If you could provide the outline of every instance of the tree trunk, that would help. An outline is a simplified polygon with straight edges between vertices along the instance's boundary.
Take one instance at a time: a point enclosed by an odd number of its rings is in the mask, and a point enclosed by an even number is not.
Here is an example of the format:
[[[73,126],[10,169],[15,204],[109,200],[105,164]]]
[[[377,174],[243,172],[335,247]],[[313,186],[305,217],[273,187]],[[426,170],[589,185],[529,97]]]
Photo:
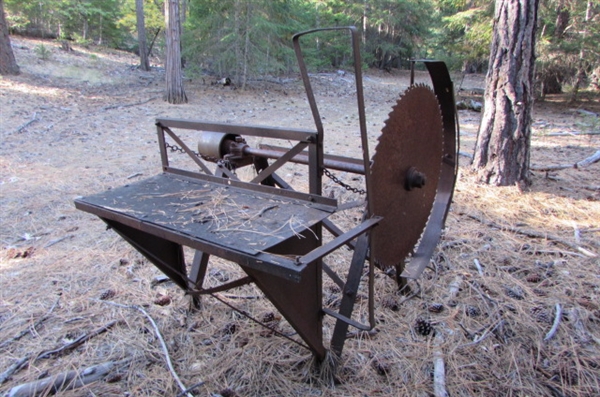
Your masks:
[[[176,104],[187,103],[187,97],[184,91],[181,61],[179,16],[179,0],[165,0],[165,7],[166,35],[166,57],[165,61],[166,67],[166,85],[167,91],[166,96],[168,103]]]
[[[251,6],[251,2],[247,2],[246,15],[245,30],[244,34],[245,36],[243,62],[242,86],[242,90],[245,90],[248,76],[248,67],[250,55],[249,52],[250,36],[250,32],[251,26],[250,28],[251,14],[252,11]]]
[[[588,33],[588,28],[589,22],[592,17],[592,1],[588,1],[587,4],[585,17],[583,25],[582,42],[580,51],[579,56],[578,68],[577,75],[575,83],[573,87],[572,95],[570,101],[574,103],[577,99],[579,90],[582,86],[587,76],[586,69],[587,65],[586,58],[586,40]]]
[[[241,72],[241,54],[242,56],[241,47],[241,20],[240,22],[241,14],[241,0],[236,0],[234,4],[234,23],[235,35],[234,39],[235,53],[235,63],[236,61],[235,70],[235,74],[236,84],[240,82]]]
[[[8,29],[4,12],[4,0],[0,0],[0,75],[16,75],[20,72],[13,53],[10,41]]]
[[[140,68],[145,71],[149,71],[150,69],[147,47],[147,43],[145,27],[145,21],[143,5],[143,0],[136,0],[136,13],[137,23],[138,43],[138,47],[140,58]]]
[[[555,23],[555,29],[554,34],[555,38],[560,39],[563,37],[565,31],[569,25],[570,21],[570,12],[567,6],[564,1],[560,1],[557,7],[557,15]]]
[[[501,186],[512,185],[519,182],[529,182],[530,143],[534,90],[535,39],[536,23],[539,0],[496,0],[494,23],[494,32],[486,81],[486,89],[484,97],[484,111],[478,133],[472,167],[478,172],[480,182]]]
[[[184,26],[186,21],[187,15],[187,4],[188,0],[181,0],[180,15],[179,29],[180,33],[180,38],[182,38],[184,34]],[[182,68],[186,68],[186,60],[184,56],[182,55],[181,58],[181,62]],[[183,43],[180,39],[180,50],[181,54],[183,54]]]

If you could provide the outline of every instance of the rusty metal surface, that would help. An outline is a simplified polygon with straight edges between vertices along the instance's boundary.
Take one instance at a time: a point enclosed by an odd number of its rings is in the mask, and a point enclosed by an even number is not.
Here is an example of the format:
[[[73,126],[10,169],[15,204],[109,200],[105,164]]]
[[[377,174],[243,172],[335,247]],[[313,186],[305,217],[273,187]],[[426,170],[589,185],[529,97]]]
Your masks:
[[[398,274],[403,267],[405,258],[412,252],[422,234],[429,219],[435,198],[441,171],[443,152],[443,130],[442,117],[439,104],[433,91],[424,84],[410,87],[397,102],[384,126],[373,159],[371,173],[374,190],[371,196],[373,202],[374,214],[385,217],[380,224],[372,233],[372,256],[379,267],[384,268],[396,267]],[[424,185],[419,178],[425,177]],[[415,175],[421,175],[415,181]]]
[[[84,198],[79,200],[116,213],[131,217],[188,235],[194,238],[253,255],[293,236],[329,216],[333,208],[328,211],[312,203],[230,186],[214,184],[208,181],[195,181],[188,178],[166,174],[162,174],[143,181]]]
[[[444,63],[426,61],[434,86],[435,93],[425,86],[412,86],[393,109],[382,133],[372,165],[368,149],[358,32],[352,27],[313,30],[295,35],[293,41],[316,130],[309,130],[251,126],[162,118],[156,122],[163,174],[132,184],[76,200],[77,208],[97,215],[182,288],[198,299],[204,293],[212,296],[255,321],[247,313],[223,301],[216,293],[250,283],[256,284],[298,333],[293,338],[279,334],[311,350],[319,361],[325,359],[327,352],[323,340],[323,314],[336,318],[330,348],[337,357],[341,355],[349,326],[365,329],[374,328],[373,294],[374,286],[373,261],[383,268],[395,266],[399,275],[407,255],[414,252],[414,256],[402,277],[417,277],[428,262],[439,238],[451,199],[456,174],[457,130],[452,85]],[[299,43],[300,36],[324,30],[345,30],[350,33],[353,49],[359,122],[363,157],[358,159],[323,154],[323,127]],[[368,206],[360,223],[348,231],[340,230],[327,216],[343,209],[336,201],[322,196],[322,174],[328,172],[326,167],[364,175]],[[248,276],[206,289],[202,286],[212,255],[237,263]],[[287,161],[308,164],[309,194],[297,192],[274,172]],[[239,181],[234,173],[217,167],[214,174],[203,161],[227,157],[235,167],[254,163],[259,173],[250,183]],[[357,292],[363,280],[368,256],[374,260],[368,264],[369,326],[352,319]],[[339,313],[322,307],[322,281],[323,271],[342,288]],[[344,278],[324,264],[322,258],[343,246],[355,250]],[[208,154],[195,153],[173,129],[209,131],[200,147],[211,149]],[[243,139],[244,135],[294,141],[291,148],[263,147],[251,150]],[[179,151],[191,157],[196,168],[182,169],[170,165],[167,149],[175,147],[168,142],[176,142]],[[197,250],[189,273],[183,253],[183,245]],[[324,244],[321,233],[323,225],[333,234],[334,239]]]
[[[455,104],[453,83],[445,63],[440,61],[424,60],[423,62],[429,71],[436,96],[440,104],[442,113],[444,136],[443,142],[444,150],[441,173],[434,205],[429,219],[417,248],[401,275],[405,278],[418,278],[428,264],[441,235],[452,200],[458,169],[459,125]]]
[[[361,140],[362,159],[365,178],[365,182],[367,199],[366,201],[367,205],[366,217],[373,215],[373,211],[372,202],[369,195],[372,189],[371,174],[370,169],[371,159],[369,154],[368,131],[367,131],[363,84],[362,79],[362,64],[360,52],[360,37],[358,31],[353,25],[349,27],[341,27],[319,28],[295,34],[292,39],[298,63],[299,68],[317,131],[319,132],[319,140],[318,144],[322,147],[323,137],[323,125],[308,73],[300,43],[300,39],[302,36],[324,31],[348,31],[350,34],[352,49],[358,117]],[[319,178],[323,170],[322,152],[317,158],[316,170]],[[321,194],[321,185],[318,188],[318,194]]]

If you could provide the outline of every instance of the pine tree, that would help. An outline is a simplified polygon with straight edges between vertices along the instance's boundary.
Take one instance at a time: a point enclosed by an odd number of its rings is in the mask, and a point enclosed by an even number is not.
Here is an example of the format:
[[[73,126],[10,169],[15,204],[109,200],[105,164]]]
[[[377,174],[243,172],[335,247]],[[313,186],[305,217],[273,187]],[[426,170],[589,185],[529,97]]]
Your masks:
[[[484,97],[484,111],[478,133],[473,164],[474,169],[478,172],[480,181],[490,184],[506,186],[529,181],[530,142],[533,104],[534,95],[533,90],[534,76],[536,23],[539,0],[496,0],[494,32],[486,81],[486,89]]]
[[[166,41],[166,55],[165,59],[166,69],[166,98],[169,103],[176,104],[187,103],[188,100],[183,87],[183,76],[181,60],[180,27],[179,0],[165,0],[165,7]]]
[[[20,73],[19,68],[16,62],[10,41],[8,28],[4,11],[4,0],[0,0],[0,74],[5,75],[15,75]]]

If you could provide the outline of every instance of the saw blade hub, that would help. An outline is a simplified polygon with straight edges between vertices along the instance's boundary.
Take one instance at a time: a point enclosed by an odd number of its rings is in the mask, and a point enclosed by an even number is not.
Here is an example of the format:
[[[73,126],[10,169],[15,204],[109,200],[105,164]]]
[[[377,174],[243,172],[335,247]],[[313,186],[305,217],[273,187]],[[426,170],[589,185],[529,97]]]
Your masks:
[[[427,178],[425,174],[419,171],[414,167],[411,166],[406,173],[405,184],[405,188],[408,192],[415,188],[421,188],[425,186]]]

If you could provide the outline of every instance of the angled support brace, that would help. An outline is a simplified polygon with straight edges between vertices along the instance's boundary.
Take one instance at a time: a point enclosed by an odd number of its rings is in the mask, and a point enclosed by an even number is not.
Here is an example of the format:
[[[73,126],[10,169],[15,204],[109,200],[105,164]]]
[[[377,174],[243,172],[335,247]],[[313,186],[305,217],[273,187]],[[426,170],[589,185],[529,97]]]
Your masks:
[[[182,246],[146,232],[125,225],[121,223],[102,218],[104,222],[141,253],[160,270],[184,290],[188,290],[188,281],[186,277],[186,269]]]
[[[341,357],[341,353],[346,339],[347,330],[349,325],[354,325],[354,320],[348,321],[351,317],[354,307],[356,297],[368,250],[369,244],[368,234],[363,234],[358,239],[348,274],[347,280],[342,292],[343,296],[340,306],[339,316],[335,316],[337,320],[335,325],[330,348],[333,354],[337,357]],[[365,328],[358,327],[360,330]]]

